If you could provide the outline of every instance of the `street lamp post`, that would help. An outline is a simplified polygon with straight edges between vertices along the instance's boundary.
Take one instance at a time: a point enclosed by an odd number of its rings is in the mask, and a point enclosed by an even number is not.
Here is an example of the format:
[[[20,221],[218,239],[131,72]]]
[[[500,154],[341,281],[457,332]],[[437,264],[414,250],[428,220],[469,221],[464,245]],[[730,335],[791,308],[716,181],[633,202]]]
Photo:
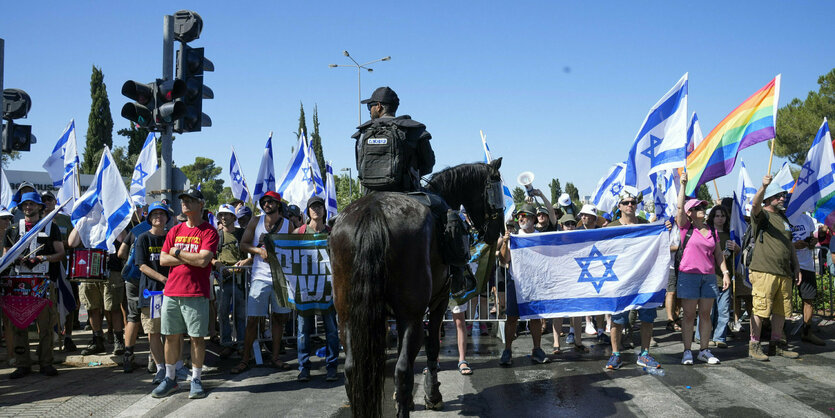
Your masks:
[[[350,167],[346,168],[342,168],[339,172],[348,172],[349,180],[349,200],[353,198],[352,189],[352,171]]]
[[[367,66],[374,63],[384,61],[388,61],[392,58],[388,56],[361,64],[352,58],[349,53],[346,49],[342,54],[348,58],[355,64],[351,65],[347,65],[329,64],[329,68],[343,67],[356,68],[358,73],[358,95],[359,97],[358,102],[362,102],[361,83],[361,70],[365,69],[369,72],[373,72],[373,69]],[[358,115],[359,124],[362,124],[362,104],[358,103],[359,108]]]

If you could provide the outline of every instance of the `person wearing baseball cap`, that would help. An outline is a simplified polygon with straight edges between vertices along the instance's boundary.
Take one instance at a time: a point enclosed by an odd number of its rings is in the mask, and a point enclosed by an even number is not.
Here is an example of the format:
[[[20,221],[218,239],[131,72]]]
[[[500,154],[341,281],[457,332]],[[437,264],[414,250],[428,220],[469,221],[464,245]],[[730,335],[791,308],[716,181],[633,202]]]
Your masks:
[[[237,374],[249,369],[252,350],[248,349],[257,338],[259,320],[269,315],[272,328],[272,358],[264,361],[273,367],[282,370],[289,370],[290,366],[279,359],[280,351],[280,344],[284,329],[284,325],[291,310],[280,305],[273,289],[271,264],[267,261],[268,253],[264,240],[267,235],[279,233],[289,233],[295,229],[290,227],[290,221],[283,216],[282,209],[281,196],[273,191],[269,191],[258,200],[263,214],[254,219],[247,225],[240,242],[241,251],[252,255],[251,283],[246,306],[247,321],[243,353],[240,362],[231,369],[231,373]]]
[[[688,172],[682,172],[680,181],[681,185],[678,196],[676,222],[680,232],[680,246],[677,254],[678,274],[676,289],[676,294],[682,305],[684,313],[682,324],[682,333],[683,351],[681,363],[685,365],[692,365],[695,360],[691,351],[694,321],[698,311],[700,331],[700,349],[697,359],[710,364],[720,364],[719,359],[714,356],[708,348],[713,325],[710,316],[714,302],[719,295],[716,279],[715,265],[719,266],[723,276],[723,291],[729,289],[731,276],[722,253],[721,241],[713,225],[706,223],[708,202],[698,199],[691,199],[685,202],[685,191],[688,180]]]
[[[245,206],[241,206],[236,209],[237,222],[238,222],[239,227],[245,229],[248,224],[252,217],[252,211],[249,207]]]
[[[409,115],[395,116],[400,103],[399,96],[389,87],[378,87],[369,98],[360,102],[366,104],[372,119],[360,125],[352,136],[356,141],[357,174],[367,192],[378,191],[412,192],[420,189],[419,178],[432,172],[435,162],[435,156],[430,143],[431,136],[423,124],[411,119]],[[392,161],[399,161],[400,172],[395,172]]]
[[[793,280],[799,286],[802,282],[802,273],[792,241],[792,227],[784,212],[787,193],[775,184],[771,175],[766,175],[753,199],[750,217],[753,237],[755,237],[755,245],[749,268],[749,279],[752,285],[753,304],[753,313],[750,330],[749,357],[762,361],[767,361],[769,356],[777,355],[792,359],[800,357],[797,352],[790,350],[783,334],[784,317],[792,312],[791,298]],[[762,321],[771,317],[771,334],[767,352],[763,351],[761,339]]]
[[[182,335],[187,333],[191,340],[192,378],[189,399],[203,398],[207,396],[202,384],[202,368],[205,355],[205,338],[208,334],[210,315],[209,301],[211,294],[211,261],[217,251],[218,233],[212,225],[203,219],[204,197],[200,191],[193,187],[179,195],[182,212],[186,217],[186,221],[172,227],[167,234],[160,255],[160,265],[170,267],[168,278],[165,284],[161,320],[161,334],[166,335],[166,345],[171,344],[171,350],[165,350],[165,361],[166,377],[152,393],[153,397],[160,398],[170,395],[178,389],[176,381],[176,364],[180,359]]]

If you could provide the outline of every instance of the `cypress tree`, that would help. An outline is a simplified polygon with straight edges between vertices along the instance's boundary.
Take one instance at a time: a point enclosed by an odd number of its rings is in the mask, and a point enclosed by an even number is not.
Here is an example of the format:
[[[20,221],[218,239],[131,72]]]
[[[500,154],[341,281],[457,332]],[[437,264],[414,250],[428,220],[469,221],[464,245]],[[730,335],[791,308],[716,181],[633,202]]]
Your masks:
[[[326,181],[326,162],[324,158],[320,134],[319,133],[319,129],[318,112],[317,105],[314,105],[313,122],[314,127],[313,132],[311,136],[312,144],[313,149],[318,162],[320,172],[324,181]]]
[[[83,153],[83,157],[81,173],[94,174],[98,164],[105,145],[112,148],[112,138],[113,122],[110,111],[110,105],[101,69],[93,65],[90,86],[91,84],[91,96],[92,100],[91,109],[88,120],[88,128],[86,136],[86,145]]]

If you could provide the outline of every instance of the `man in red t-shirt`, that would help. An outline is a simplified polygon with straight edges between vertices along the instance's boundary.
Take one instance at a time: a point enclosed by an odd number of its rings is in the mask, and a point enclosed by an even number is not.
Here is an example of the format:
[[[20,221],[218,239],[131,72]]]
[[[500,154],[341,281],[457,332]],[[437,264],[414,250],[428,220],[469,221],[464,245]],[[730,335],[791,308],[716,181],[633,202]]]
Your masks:
[[[193,187],[179,195],[182,212],[188,220],[172,227],[166,236],[160,256],[160,265],[170,267],[168,279],[165,285],[163,303],[161,310],[161,334],[166,335],[165,354],[166,377],[152,393],[153,398],[165,397],[177,390],[175,363],[180,357],[182,334],[187,332],[191,340],[192,378],[189,399],[205,398],[206,394],[202,387],[201,374],[205,352],[204,336],[208,335],[211,261],[217,250],[218,238],[217,231],[203,219],[204,198],[201,192]]]

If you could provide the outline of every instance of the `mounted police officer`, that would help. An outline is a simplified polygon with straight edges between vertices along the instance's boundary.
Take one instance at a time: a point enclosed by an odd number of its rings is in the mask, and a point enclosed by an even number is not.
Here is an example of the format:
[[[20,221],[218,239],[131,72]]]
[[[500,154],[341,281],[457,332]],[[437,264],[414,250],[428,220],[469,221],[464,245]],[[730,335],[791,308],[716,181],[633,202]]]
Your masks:
[[[441,246],[445,264],[450,265],[451,283],[451,294],[457,297],[474,288],[474,278],[468,270],[469,248],[467,231],[457,211],[451,210],[440,197],[423,192],[420,183],[421,177],[432,172],[435,162],[435,155],[430,143],[431,136],[425,125],[412,119],[409,115],[395,116],[400,102],[396,93],[390,87],[378,87],[369,98],[360,102],[368,107],[371,119],[358,127],[358,131],[352,136],[356,141],[356,155],[358,178],[368,193],[380,191],[412,193],[413,197],[430,207],[431,212],[439,222],[439,226],[443,232]]]

